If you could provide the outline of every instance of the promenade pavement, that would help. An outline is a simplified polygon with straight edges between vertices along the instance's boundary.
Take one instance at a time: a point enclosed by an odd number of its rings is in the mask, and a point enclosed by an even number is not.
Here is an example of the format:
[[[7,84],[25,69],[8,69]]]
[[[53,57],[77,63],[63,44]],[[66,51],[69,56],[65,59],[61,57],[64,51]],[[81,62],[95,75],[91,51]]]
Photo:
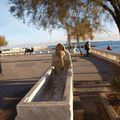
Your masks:
[[[5,56],[0,58],[2,62],[3,76],[0,76],[0,80],[4,81],[13,80],[26,80],[24,79],[33,80],[38,80],[50,65],[51,61],[51,55],[49,54],[45,54],[43,55],[26,55],[10,56]]]
[[[51,64],[51,55],[49,54],[45,54],[47,55],[27,55],[9,56],[5,56],[0,58],[2,62],[3,75],[1,76],[0,77],[0,120],[14,120],[16,115],[16,106],[18,103],[32,87],[41,77]]]
[[[1,76],[0,77],[0,120],[14,120],[16,115],[16,106],[17,104],[31,88],[41,77],[51,64],[51,54],[48,54],[44,55],[31,55],[5,56],[0,58],[2,62],[3,71],[3,75]],[[74,97],[78,98],[81,105],[76,107],[74,103],[74,109],[84,109],[84,120],[100,120],[100,119],[104,120],[108,120],[108,118],[100,102],[99,97],[99,93],[102,92],[108,92],[110,89],[110,83],[115,66],[112,64],[104,60],[100,59],[97,58],[93,56],[87,57],[81,56],[83,57],[72,57],[73,66],[74,78]]]
[[[103,107],[99,98],[99,93],[104,92],[108,92],[111,90],[110,87],[110,83],[112,79],[112,76],[117,66],[109,62],[91,55],[90,57],[83,57],[85,56],[77,57],[72,57],[73,66],[74,84],[74,89],[73,87],[74,93],[74,110],[84,109],[84,120],[110,120],[105,112]]]

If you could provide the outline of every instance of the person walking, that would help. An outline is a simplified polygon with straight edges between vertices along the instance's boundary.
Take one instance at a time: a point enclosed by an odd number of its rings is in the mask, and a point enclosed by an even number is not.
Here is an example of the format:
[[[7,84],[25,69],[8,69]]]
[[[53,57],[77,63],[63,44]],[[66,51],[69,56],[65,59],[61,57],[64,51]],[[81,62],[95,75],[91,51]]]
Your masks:
[[[87,41],[85,44],[86,56],[89,57],[91,46],[90,41]]]

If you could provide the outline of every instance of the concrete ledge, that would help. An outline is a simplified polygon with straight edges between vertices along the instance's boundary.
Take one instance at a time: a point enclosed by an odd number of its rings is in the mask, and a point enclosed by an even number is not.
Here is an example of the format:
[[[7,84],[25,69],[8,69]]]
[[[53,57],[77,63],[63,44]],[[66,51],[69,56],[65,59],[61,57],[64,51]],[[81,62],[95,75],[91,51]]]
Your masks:
[[[70,53],[71,57],[76,57],[80,55],[77,53]]]
[[[49,69],[43,76],[33,87],[28,93],[19,103],[17,106],[17,115],[16,120],[73,120],[73,92],[72,88],[73,84],[73,74],[72,63],[69,67],[67,74],[63,96],[61,100],[55,100],[39,101],[38,98],[44,96],[44,93],[45,89],[48,85],[51,75],[53,72],[53,67],[50,67]]]
[[[0,54],[2,55],[0,56],[7,56],[20,55],[24,55],[25,52],[4,52]]]
[[[32,53],[25,54],[25,52],[24,51],[20,52],[2,52],[0,55],[3,56],[14,56],[17,55],[15,56],[20,55],[28,55],[33,54],[31,55],[42,54],[50,54],[52,53],[48,50],[43,50],[45,51],[35,51]]]
[[[91,54],[95,55],[96,56],[107,60],[119,66],[120,66],[120,55],[118,54],[112,53],[108,51],[101,50],[95,49],[92,48],[91,50]]]
[[[110,119],[111,120],[120,120],[120,117],[116,112],[107,99],[107,98],[105,94],[110,94],[108,93],[101,93],[100,96],[101,101]]]

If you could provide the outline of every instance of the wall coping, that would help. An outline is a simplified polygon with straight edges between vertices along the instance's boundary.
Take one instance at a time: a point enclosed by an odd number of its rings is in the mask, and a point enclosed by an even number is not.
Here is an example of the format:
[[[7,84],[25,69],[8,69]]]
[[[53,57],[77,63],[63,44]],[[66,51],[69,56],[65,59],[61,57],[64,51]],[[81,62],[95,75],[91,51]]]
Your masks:
[[[120,66],[120,54],[114,53],[108,51],[96,49],[92,48],[91,50],[91,54],[92,54],[98,57],[102,58],[115,64],[119,66]]]

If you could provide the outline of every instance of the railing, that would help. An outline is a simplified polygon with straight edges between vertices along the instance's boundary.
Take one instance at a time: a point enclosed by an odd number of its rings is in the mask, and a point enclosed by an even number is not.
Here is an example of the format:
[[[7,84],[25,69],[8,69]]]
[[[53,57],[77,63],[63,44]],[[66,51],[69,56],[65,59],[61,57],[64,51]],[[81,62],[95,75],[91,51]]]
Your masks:
[[[91,51],[91,53],[95,55],[103,58],[111,62],[113,62],[119,65],[120,65],[120,54],[113,53],[108,51],[95,49],[92,48]]]

